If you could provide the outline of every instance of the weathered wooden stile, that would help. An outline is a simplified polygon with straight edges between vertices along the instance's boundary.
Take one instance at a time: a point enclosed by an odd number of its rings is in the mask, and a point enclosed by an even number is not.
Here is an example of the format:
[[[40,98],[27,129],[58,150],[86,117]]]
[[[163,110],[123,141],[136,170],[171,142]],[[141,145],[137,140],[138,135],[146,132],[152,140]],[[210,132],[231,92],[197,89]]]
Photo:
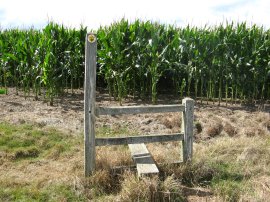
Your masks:
[[[136,164],[139,176],[146,174],[154,174],[159,172],[157,167],[151,155],[147,149],[145,143],[176,141],[182,141],[183,157],[184,162],[191,160],[192,156],[193,134],[193,120],[194,102],[192,99],[188,98],[183,99],[181,105],[159,105],[137,106],[126,106],[104,107],[96,107],[95,103],[96,99],[96,61],[97,43],[96,36],[90,33],[86,35],[85,58],[85,74],[84,97],[84,124],[85,146],[85,176],[90,176],[95,169],[95,146],[114,145],[128,144],[133,159]],[[182,120],[182,132],[176,134],[135,136],[123,137],[118,137],[96,138],[95,135],[95,120],[96,116],[105,115],[135,114],[150,113],[179,112],[178,111],[183,111]]]

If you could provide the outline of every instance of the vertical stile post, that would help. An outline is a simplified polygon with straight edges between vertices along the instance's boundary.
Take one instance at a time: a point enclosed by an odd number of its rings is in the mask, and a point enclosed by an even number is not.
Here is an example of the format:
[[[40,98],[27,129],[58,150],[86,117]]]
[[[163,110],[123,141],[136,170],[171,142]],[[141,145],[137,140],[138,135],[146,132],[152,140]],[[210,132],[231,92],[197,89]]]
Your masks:
[[[182,104],[184,105],[185,109],[182,114],[182,131],[184,134],[184,139],[182,143],[183,149],[183,161],[186,162],[192,159],[193,147],[193,122],[194,104],[194,100],[193,100],[190,98],[186,98],[182,100]]]
[[[85,176],[87,177],[91,175],[95,168],[95,111],[96,89],[96,62],[97,42],[96,37],[93,33],[86,34],[85,51],[85,73],[84,96],[84,126],[85,158]]]

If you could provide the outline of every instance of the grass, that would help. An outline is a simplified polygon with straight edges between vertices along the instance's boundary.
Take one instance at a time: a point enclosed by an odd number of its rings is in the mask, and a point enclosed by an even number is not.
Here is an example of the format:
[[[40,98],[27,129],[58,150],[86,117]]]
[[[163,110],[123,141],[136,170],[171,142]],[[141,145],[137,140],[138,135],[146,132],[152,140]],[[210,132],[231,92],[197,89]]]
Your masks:
[[[97,147],[97,171],[90,178],[83,178],[83,136],[74,136],[63,133],[55,129],[26,124],[17,125],[5,123],[0,123],[0,201],[115,201],[186,201],[189,197],[195,195],[199,201],[204,197],[213,198],[217,201],[262,201],[270,195],[270,173],[269,169],[270,161],[270,136],[242,136],[232,137],[228,136],[222,137],[218,136],[207,141],[202,141],[194,144],[194,158],[192,163],[176,165],[168,164],[159,164],[160,175],[150,178],[138,179],[135,172],[131,169],[119,170],[111,169],[118,165],[130,166],[132,162],[128,149],[124,146],[118,147]],[[166,158],[170,158],[164,148],[169,147],[172,156],[179,155],[179,144],[157,144],[148,146],[157,162],[161,162]],[[99,136],[115,136],[118,129],[112,129],[105,126],[98,129]],[[123,127],[120,132],[127,133],[127,129]]]
[[[52,184],[39,185],[42,181],[47,180],[46,177],[39,176],[40,181],[36,181],[34,178],[27,182],[27,172],[25,173],[21,171],[26,169],[31,165],[35,166],[40,162],[44,162],[59,161],[63,158],[68,158],[70,153],[76,151],[75,146],[82,143],[81,138],[68,136],[68,135],[56,130],[52,128],[40,128],[34,125],[24,124],[20,125],[16,125],[5,123],[0,123],[0,165],[4,170],[6,165],[10,168],[2,172],[7,172],[11,175],[17,175],[17,173],[24,174],[25,175],[22,180],[17,180],[8,175],[0,177],[0,201],[83,201],[85,200],[84,196],[80,196],[76,195],[72,185],[62,182],[55,182]],[[38,166],[34,169],[38,170]],[[30,178],[32,177],[30,172]]]
[[[34,186],[29,186],[23,187],[19,186],[9,187],[1,186],[0,189],[0,197],[1,201],[26,201],[24,202],[33,201],[85,201],[86,199],[85,197],[80,195],[76,195],[76,194],[71,185],[59,184],[61,185],[54,185],[46,187],[44,187],[40,189]]]
[[[0,123],[0,149],[5,157],[14,160],[29,158],[48,157],[48,156],[56,158],[60,156],[63,153],[70,151],[71,145],[74,140],[70,138],[66,138],[66,134],[64,134],[52,128],[48,129],[40,129],[32,125],[28,125],[26,124],[17,126],[6,123]]]
[[[0,89],[0,94],[6,94],[6,89]]]
[[[111,127],[104,125],[106,126],[99,127],[96,132],[97,133],[97,137],[114,137],[123,135],[127,135],[131,133],[128,129],[128,127],[127,126],[123,126],[117,125],[113,127]]]

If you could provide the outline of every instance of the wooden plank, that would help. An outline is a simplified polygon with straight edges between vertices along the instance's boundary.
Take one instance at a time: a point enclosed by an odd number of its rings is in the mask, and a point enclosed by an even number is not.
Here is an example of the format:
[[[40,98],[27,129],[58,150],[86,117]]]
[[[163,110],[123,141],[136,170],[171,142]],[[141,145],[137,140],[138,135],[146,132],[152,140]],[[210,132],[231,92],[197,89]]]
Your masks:
[[[119,137],[114,137],[100,138],[96,138],[96,146],[115,145],[131,144],[146,143],[161,142],[178,141],[183,140],[184,136],[183,134],[179,133],[177,134],[158,135],[153,135],[137,136]]]
[[[182,119],[182,132],[184,132],[184,139],[182,143],[183,149],[183,161],[186,162],[191,160],[192,159],[193,147],[193,122],[194,104],[194,100],[190,98],[186,98],[182,100],[182,103],[185,107],[185,111],[183,112]]]
[[[159,171],[151,155],[146,147],[146,145],[142,143],[143,144],[130,144],[128,145],[133,159],[136,164],[138,175],[139,176],[153,174],[158,174],[159,172]]]
[[[96,59],[97,45],[96,36],[90,33],[86,35],[85,58],[85,77],[84,92],[85,90],[84,99],[84,116],[85,120],[84,124],[85,156],[85,175],[86,177],[91,175],[95,168],[95,111],[96,89]]]
[[[184,111],[184,106],[182,105],[150,105],[146,106],[124,106],[106,107],[97,107],[96,110],[96,114],[97,116],[102,115],[112,115],[129,114],[133,114],[152,113],[156,113],[173,112],[177,112]]]

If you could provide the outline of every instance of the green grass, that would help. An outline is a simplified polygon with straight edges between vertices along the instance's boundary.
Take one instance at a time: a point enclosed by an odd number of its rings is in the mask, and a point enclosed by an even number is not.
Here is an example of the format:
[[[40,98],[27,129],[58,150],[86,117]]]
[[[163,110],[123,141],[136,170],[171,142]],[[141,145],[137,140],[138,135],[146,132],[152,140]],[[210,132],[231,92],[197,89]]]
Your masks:
[[[236,163],[229,163],[221,162],[223,163],[216,164],[212,167],[216,170],[216,172],[211,181],[211,186],[215,192],[221,196],[222,196],[225,201],[239,201],[240,199],[241,194],[245,189],[245,185],[247,182],[249,178],[244,176],[242,171],[240,165]]]
[[[121,125],[123,126],[116,127],[104,126],[97,128],[96,135],[97,133],[97,137],[112,137],[125,136],[129,136],[134,135],[139,133],[135,130],[130,130],[127,125]]]
[[[5,187],[0,187],[0,201],[18,201],[23,202],[40,201],[56,201],[54,202],[61,201],[86,201],[86,199],[83,195],[77,194],[75,192],[72,186],[63,184],[57,184],[59,185],[54,185],[46,187],[40,188],[39,188],[35,186],[27,186],[21,187],[23,186]]]
[[[15,160],[23,159],[27,158],[50,157],[58,157],[62,154],[71,150],[71,149],[74,144],[74,142],[79,141],[78,138],[67,138],[67,135],[58,131],[54,129],[41,129],[35,126],[26,124],[22,125],[14,125],[6,123],[0,123],[0,151],[6,154],[6,157]]]
[[[4,89],[0,89],[0,94],[6,94],[6,90]]]
[[[70,136],[52,128],[39,128],[38,126],[27,124],[17,125],[6,123],[0,123],[0,170],[2,164],[6,163],[10,166],[18,166],[29,165],[38,161],[57,161],[58,158],[66,158],[73,153],[77,146],[82,144],[82,140],[81,136]],[[10,178],[0,178],[0,201],[52,201],[86,201],[85,196],[76,193],[72,185],[60,181],[52,184],[48,183],[42,187],[33,177],[32,183],[23,182]],[[45,178],[42,180],[50,180]],[[19,169],[17,172],[20,173]]]

